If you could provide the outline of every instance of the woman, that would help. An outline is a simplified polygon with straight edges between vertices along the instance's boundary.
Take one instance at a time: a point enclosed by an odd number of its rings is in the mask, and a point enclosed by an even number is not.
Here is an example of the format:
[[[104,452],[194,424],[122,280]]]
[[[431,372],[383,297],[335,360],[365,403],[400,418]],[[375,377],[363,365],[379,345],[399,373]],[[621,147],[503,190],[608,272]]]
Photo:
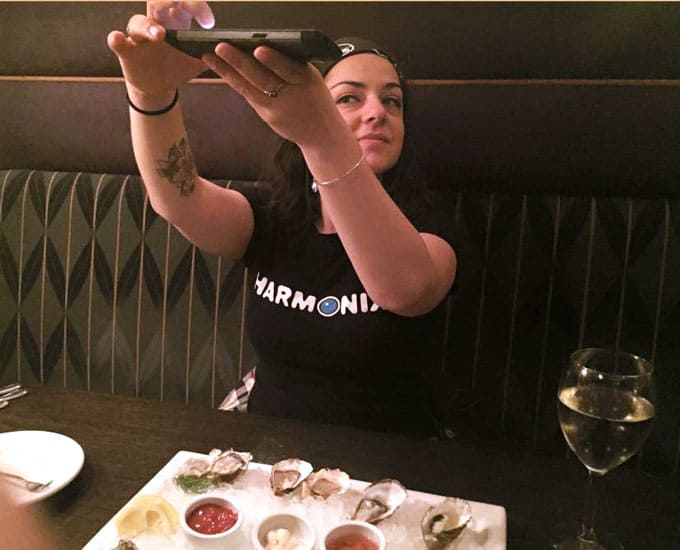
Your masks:
[[[202,250],[244,261],[249,268],[251,287],[247,318],[250,337],[258,356],[257,379],[248,403],[248,411],[428,435],[433,432],[426,387],[421,378],[426,363],[436,310],[453,284],[457,261],[452,246],[432,229],[434,214],[408,198],[419,182],[398,179],[405,136],[403,82],[391,58],[362,41],[355,41],[340,61],[319,71],[263,46],[249,55],[224,42],[198,60],[178,52],[163,42],[165,26],[188,25],[192,17],[206,27],[215,21],[206,3],[149,3],[148,16],[132,16],[125,34],[115,30],[108,37],[109,46],[119,58],[125,79],[130,107],[133,148],[153,208]],[[285,140],[277,159],[286,171],[273,178],[270,196],[262,198],[218,187],[197,175],[177,98],[176,87],[207,69],[212,69],[250,104],[257,114]]]

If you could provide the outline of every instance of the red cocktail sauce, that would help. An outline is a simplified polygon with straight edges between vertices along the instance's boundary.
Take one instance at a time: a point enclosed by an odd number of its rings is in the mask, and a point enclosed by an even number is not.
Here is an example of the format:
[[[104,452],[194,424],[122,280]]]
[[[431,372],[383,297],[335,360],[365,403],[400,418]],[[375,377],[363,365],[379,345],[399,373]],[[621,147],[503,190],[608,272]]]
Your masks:
[[[227,506],[216,504],[202,504],[191,511],[186,520],[188,525],[194,530],[202,534],[216,534],[224,532],[231,528],[236,522],[238,517],[238,513]]]
[[[378,544],[367,537],[359,534],[349,534],[347,535],[342,535],[331,540],[326,543],[327,550],[378,550]]]

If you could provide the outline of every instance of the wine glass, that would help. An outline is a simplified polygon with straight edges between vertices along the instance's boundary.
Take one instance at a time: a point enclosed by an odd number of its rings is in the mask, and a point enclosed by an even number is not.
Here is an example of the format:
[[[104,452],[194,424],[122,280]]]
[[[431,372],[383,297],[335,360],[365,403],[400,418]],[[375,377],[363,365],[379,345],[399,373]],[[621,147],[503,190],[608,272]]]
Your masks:
[[[620,465],[636,453],[649,435],[655,414],[655,400],[652,364],[643,358],[629,353],[598,348],[587,348],[577,350],[571,354],[569,364],[563,373],[558,388],[558,415],[561,428],[568,445],[589,471],[583,523],[579,532],[574,538],[552,545],[555,550],[608,550],[598,539],[594,527],[594,509],[592,493],[593,478],[602,476],[612,469]]]

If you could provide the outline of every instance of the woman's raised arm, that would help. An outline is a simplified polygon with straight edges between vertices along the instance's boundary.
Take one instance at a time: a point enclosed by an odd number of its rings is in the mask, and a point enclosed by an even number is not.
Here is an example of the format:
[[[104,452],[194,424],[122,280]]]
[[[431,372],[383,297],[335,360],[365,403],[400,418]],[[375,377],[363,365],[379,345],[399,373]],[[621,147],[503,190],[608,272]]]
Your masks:
[[[151,2],[146,11],[152,16],[136,15],[129,20],[126,32],[114,31],[108,35],[108,45],[118,58],[125,78],[130,110],[132,142],[136,161],[147,190],[151,204],[156,212],[175,226],[194,244],[205,251],[234,259],[243,256],[253,231],[253,213],[248,201],[240,193],[222,188],[202,178],[198,174],[185,128],[177,88],[207,69],[202,61],[179,52],[165,42],[165,27],[152,17],[156,17],[169,26],[188,26],[194,16],[201,23],[211,27],[214,22],[210,8],[204,3]]]

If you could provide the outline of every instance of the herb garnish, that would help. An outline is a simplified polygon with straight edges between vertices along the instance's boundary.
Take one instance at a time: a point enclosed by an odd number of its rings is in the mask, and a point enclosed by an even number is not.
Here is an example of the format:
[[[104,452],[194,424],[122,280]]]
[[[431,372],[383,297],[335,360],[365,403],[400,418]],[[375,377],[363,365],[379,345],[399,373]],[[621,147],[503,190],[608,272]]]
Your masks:
[[[213,477],[203,476],[177,475],[174,479],[175,483],[185,492],[194,494],[203,493],[219,485],[219,481]]]

